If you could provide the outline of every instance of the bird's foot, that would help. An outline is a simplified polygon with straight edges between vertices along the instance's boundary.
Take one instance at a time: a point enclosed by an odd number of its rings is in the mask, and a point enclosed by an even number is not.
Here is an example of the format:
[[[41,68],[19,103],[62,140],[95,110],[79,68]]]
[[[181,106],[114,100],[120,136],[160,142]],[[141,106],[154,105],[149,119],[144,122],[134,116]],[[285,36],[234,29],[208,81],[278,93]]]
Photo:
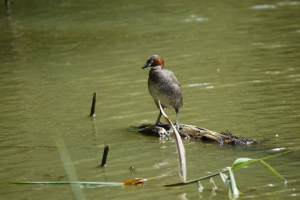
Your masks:
[[[163,124],[163,123],[159,121],[155,123],[154,126],[171,126],[168,124]]]

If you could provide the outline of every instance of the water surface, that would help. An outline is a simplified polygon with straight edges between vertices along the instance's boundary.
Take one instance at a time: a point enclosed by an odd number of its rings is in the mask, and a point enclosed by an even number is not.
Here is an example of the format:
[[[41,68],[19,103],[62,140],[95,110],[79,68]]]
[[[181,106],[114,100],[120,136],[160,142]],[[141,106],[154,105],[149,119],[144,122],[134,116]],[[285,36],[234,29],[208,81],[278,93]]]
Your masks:
[[[0,34],[0,105],[1,111],[0,120],[1,152],[0,195],[4,199],[74,199],[70,186],[42,185],[9,185],[8,182],[25,181],[63,181],[67,179],[55,142],[55,138],[63,138],[80,180],[85,181],[103,181],[118,182],[126,179],[160,177],[148,180],[143,187],[130,186],[120,187],[84,188],[85,199],[228,199],[227,190],[218,177],[214,179],[219,189],[216,195],[212,196],[209,181],[202,181],[205,189],[202,193],[198,192],[196,184],[182,187],[166,188],[158,185],[180,182],[174,141],[141,135],[135,127],[145,123],[154,123],[159,113],[147,90],[148,69],[141,69],[150,55],[157,54],[164,58],[166,68],[174,72],[181,84],[184,94],[184,105],[180,111],[179,123],[195,125],[219,132],[228,130],[237,135],[265,142],[257,146],[219,146],[215,144],[188,140],[184,141],[187,154],[187,175],[189,180],[217,172],[231,165],[235,159],[240,157],[259,158],[296,148],[300,144],[299,129],[300,39],[300,3],[296,1],[189,1],[81,1],[22,1],[14,0],[8,8],[1,4]],[[298,174],[299,151],[265,161],[290,182],[286,185],[262,164],[254,164],[235,172],[237,184],[245,194],[239,198],[269,199],[297,199],[299,195],[300,178]],[[106,169],[96,168],[100,164],[105,140],[111,146]],[[96,118],[88,118],[93,94],[97,90]],[[171,119],[175,121],[175,110],[165,110]],[[134,170],[128,170],[133,165]]]

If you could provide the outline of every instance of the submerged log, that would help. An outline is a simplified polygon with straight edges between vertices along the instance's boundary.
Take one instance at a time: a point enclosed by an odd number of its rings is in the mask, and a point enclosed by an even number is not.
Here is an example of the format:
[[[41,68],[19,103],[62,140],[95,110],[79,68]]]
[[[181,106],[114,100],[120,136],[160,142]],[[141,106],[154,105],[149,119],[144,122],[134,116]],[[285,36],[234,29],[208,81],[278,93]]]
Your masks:
[[[179,126],[179,133],[183,139],[193,139],[207,141],[213,141],[219,144],[228,144],[232,145],[239,144],[259,144],[259,141],[257,141],[249,140],[248,138],[240,137],[234,135],[228,131],[225,134],[224,132],[218,133],[217,132],[191,125],[181,124]],[[170,129],[170,126],[165,124],[163,125],[155,126],[152,124],[144,124],[140,126],[139,127],[139,131],[143,134],[152,135],[160,137],[168,137],[173,135],[174,134],[172,129]]]

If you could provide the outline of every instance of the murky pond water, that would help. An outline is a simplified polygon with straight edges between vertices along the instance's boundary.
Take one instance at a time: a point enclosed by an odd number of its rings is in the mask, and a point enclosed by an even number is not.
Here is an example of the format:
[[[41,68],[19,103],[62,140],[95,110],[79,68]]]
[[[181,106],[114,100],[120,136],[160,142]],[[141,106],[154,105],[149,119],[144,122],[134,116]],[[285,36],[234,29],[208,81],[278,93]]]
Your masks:
[[[0,199],[74,199],[70,186],[54,185],[12,185],[8,182],[41,181],[67,181],[66,174],[55,143],[56,138],[63,138],[76,170],[79,180],[116,182],[137,177],[150,179],[142,186],[82,188],[86,199],[228,199],[227,189],[218,177],[214,179],[218,187],[217,194],[213,195],[208,181],[203,181],[204,191],[199,194],[196,184],[171,188],[160,185],[179,182],[177,159],[174,140],[141,135],[136,127],[144,123],[154,123],[159,113],[147,89],[148,69],[141,69],[150,55],[157,54],[165,59],[165,68],[174,72],[181,84],[184,94],[184,104],[180,112],[179,122],[198,126],[219,132],[228,130],[235,134],[264,142],[257,146],[224,146],[198,141],[184,141],[187,157],[187,179],[191,180],[219,171],[231,165],[235,159],[241,157],[260,158],[296,148],[300,143],[299,133],[300,127],[300,101],[299,97],[300,79],[300,1],[294,1],[131,1],[28,1],[12,0],[8,9],[1,3],[0,32],[0,109],[1,162],[0,175]],[[286,185],[266,167],[258,163],[236,171],[235,176],[238,185],[244,193],[240,198],[268,199],[298,199],[300,194],[299,155],[296,151],[266,161],[290,182]],[[96,167],[101,163],[104,141],[111,145],[106,169]],[[98,93],[95,119],[88,117],[94,91]],[[175,120],[175,110],[165,110],[171,119]]]

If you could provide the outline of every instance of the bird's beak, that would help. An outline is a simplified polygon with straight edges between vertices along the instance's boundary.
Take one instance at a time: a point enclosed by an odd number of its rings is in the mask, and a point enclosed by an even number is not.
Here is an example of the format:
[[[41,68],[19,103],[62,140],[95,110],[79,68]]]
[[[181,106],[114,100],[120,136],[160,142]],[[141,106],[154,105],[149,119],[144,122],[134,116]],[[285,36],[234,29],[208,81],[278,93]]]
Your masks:
[[[141,68],[143,69],[150,66],[151,64],[152,63],[147,63]]]

